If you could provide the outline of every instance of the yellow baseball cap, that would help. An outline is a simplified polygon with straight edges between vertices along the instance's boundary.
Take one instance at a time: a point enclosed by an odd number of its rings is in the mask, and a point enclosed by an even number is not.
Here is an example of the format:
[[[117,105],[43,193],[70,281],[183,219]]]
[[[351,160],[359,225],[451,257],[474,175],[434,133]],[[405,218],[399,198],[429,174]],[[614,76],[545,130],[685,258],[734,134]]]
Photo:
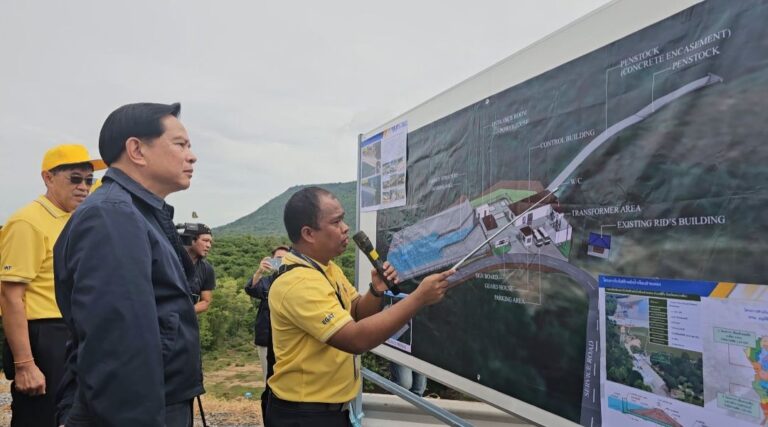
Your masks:
[[[42,164],[42,171],[48,171],[62,165],[84,163],[88,162],[92,164],[94,171],[99,170],[106,169],[107,165],[100,159],[92,159],[85,146],[78,144],[62,144],[48,150],[45,154]]]

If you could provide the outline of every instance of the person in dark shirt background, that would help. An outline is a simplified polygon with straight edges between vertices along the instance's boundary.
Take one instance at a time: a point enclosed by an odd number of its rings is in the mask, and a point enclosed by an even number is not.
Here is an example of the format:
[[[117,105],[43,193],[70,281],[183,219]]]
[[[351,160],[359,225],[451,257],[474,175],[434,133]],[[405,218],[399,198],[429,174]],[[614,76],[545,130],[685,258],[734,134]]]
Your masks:
[[[208,310],[213,298],[213,291],[216,285],[215,273],[213,268],[209,262],[205,259],[211,249],[213,242],[213,238],[211,230],[207,225],[200,223],[182,224],[183,230],[181,235],[182,241],[195,267],[194,275],[192,279],[189,283],[192,296],[195,303],[195,312],[199,314]]]
[[[270,316],[268,302],[268,294],[273,278],[273,273],[275,273],[281,259],[285,255],[289,252],[289,248],[285,246],[279,246],[273,249],[270,257],[266,257],[261,260],[259,267],[253,275],[247,282],[245,286],[245,292],[252,297],[261,300],[257,313],[255,325],[254,343],[257,348],[263,372],[263,376],[265,384],[267,380],[267,346],[269,345],[270,329]]]

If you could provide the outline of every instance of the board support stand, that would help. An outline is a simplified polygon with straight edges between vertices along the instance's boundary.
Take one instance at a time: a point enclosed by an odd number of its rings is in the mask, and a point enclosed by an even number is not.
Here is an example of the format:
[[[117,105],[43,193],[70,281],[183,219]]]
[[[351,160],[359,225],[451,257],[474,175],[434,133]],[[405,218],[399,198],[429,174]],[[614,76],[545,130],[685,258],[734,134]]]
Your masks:
[[[436,418],[447,425],[457,427],[471,427],[472,424],[444,409],[436,405],[389,380],[366,368],[362,368],[363,379],[367,379],[388,392],[401,398],[428,414]]]

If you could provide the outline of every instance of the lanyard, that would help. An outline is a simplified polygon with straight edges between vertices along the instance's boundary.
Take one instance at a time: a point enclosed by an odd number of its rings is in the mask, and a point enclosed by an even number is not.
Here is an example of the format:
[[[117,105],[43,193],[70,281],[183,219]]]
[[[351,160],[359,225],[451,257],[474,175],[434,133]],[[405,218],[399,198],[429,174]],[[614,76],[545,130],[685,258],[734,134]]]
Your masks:
[[[340,304],[345,311],[346,307],[341,296],[340,291],[340,287],[338,284],[334,285],[324,271],[315,261],[299,252],[295,248],[291,248],[290,252],[308,263],[325,277],[329,284],[334,290],[334,292]]]

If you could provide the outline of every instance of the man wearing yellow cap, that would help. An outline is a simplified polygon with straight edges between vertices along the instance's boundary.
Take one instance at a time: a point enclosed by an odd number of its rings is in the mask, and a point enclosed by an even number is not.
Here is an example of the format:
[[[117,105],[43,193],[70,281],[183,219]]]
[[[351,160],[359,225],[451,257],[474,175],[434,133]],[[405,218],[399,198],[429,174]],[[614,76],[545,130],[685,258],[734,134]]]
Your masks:
[[[103,161],[91,158],[86,148],[77,144],[66,144],[54,147],[46,152],[43,160],[41,176],[46,187],[46,193],[17,211],[10,217],[0,233],[0,305],[3,315],[2,319],[6,337],[4,348],[4,370],[7,378],[12,379],[12,427],[29,426],[40,427],[55,426],[55,394],[64,370],[66,342],[69,335],[56,302],[54,290],[53,246],[70,215],[87,196],[93,183],[93,171],[106,168]]]

